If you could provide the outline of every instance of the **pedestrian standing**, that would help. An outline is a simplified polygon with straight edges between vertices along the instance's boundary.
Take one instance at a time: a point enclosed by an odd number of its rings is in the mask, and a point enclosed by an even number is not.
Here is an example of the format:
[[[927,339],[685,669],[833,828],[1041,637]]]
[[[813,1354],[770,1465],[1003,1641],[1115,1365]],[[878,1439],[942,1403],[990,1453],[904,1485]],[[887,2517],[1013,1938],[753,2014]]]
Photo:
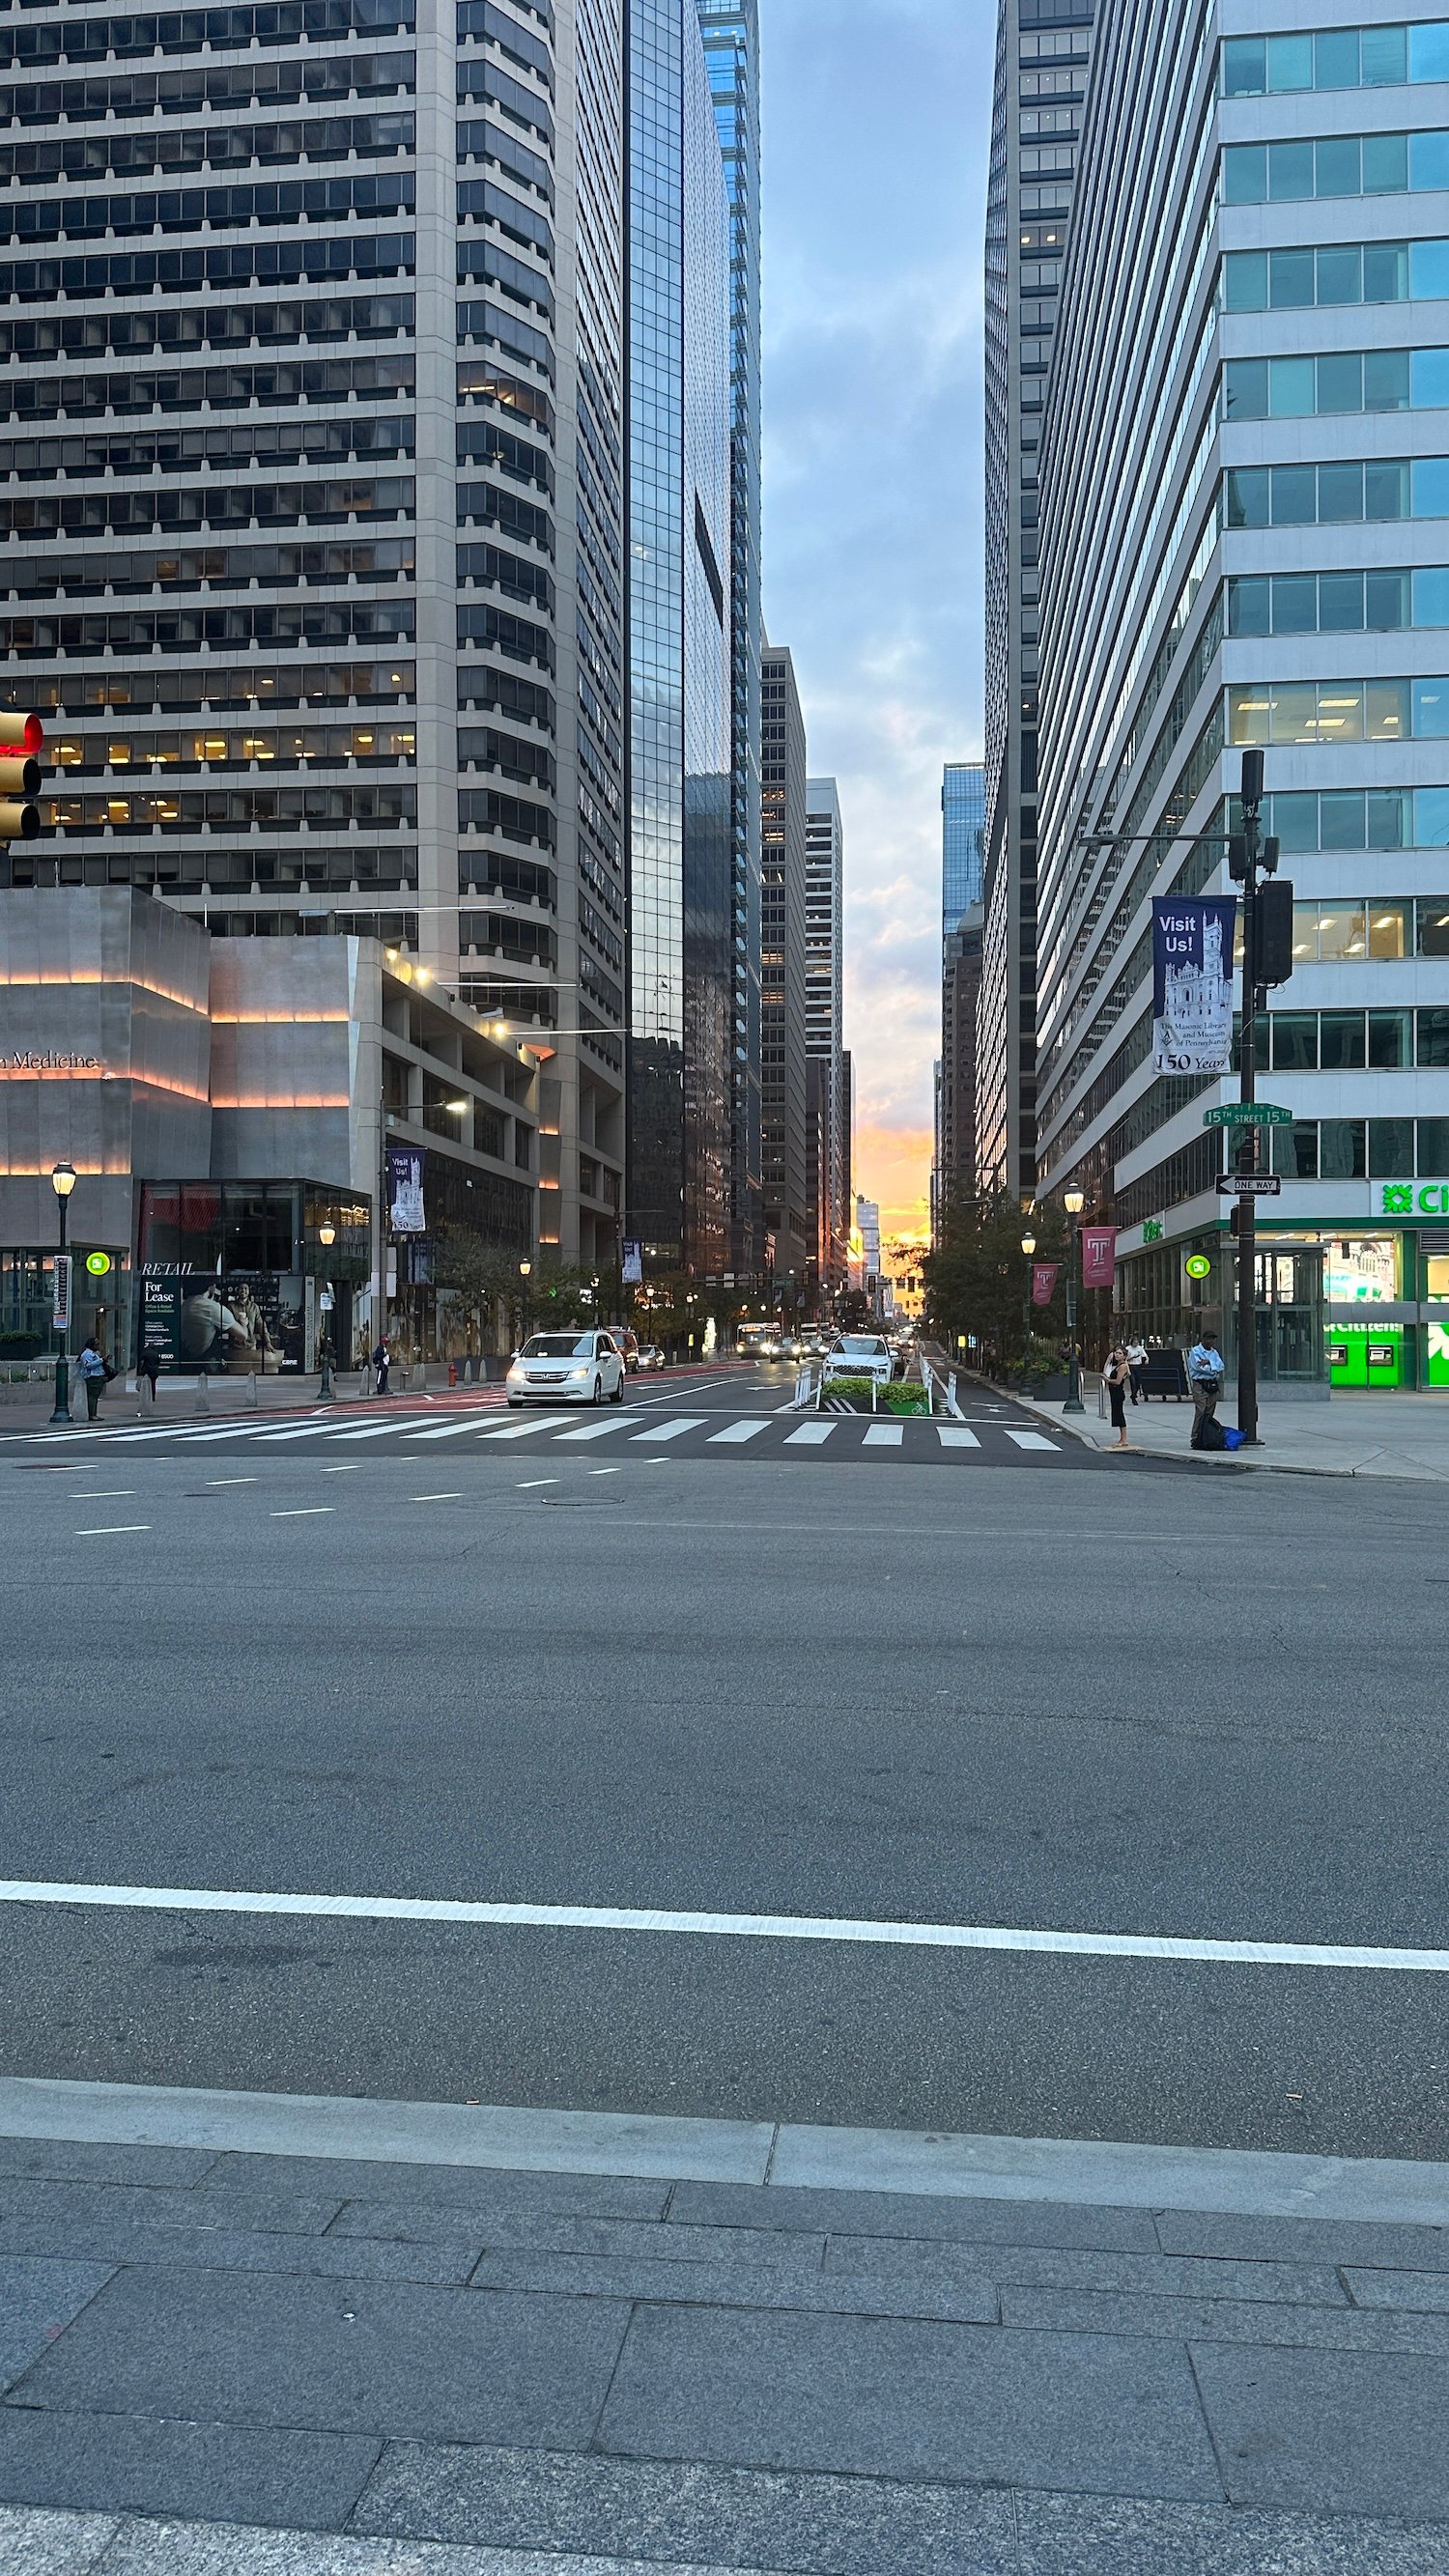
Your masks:
[[[86,1395],[88,1421],[96,1421],[100,1394],[107,1378],[107,1365],[94,1337],[90,1335],[83,1345],[77,1364]]]
[[[1126,1357],[1130,1373],[1131,1401],[1134,1407],[1143,1399],[1143,1381],[1148,1360],[1148,1352],[1140,1336],[1136,1336],[1126,1345]]]
[[[1119,1343],[1110,1351],[1105,1372],[1105,1381],[1108,1389],[1111,1423],[1119,1435],[1116,1445],[1119,1450],[1128,1449],[1126,1405],[1130,1379],[1130,1367],[1126,1350]]]
[[[1220,1436],[1216,1436],[1216,1409],[1225,1382],[1225,1366],[1214,1329],[1206,1328],[1187,1356],[1187,1370],[1194,1406],[1194,1422],[1190,1445],[1197,1450],[1224,1445]]]
[[[372,1362],[376,1375],[376,1392],[379,1397],[387,1395],[391,1353],[386,1335],[381,1335],[372,1353]]]
[[[159,1375],[159,1355],[153,1346],[142,1349],[138,1362],[138,1381],[149,1389],[151,1404],[155,1405],[157,1398],[157,1387]]]

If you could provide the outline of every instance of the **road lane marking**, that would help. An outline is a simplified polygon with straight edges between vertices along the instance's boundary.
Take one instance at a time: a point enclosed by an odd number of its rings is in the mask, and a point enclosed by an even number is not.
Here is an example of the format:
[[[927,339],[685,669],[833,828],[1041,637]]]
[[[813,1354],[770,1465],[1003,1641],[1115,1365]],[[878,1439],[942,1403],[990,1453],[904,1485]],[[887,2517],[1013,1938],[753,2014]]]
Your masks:
[[[79,1490],[73,1489],[69,1499],[109,1499],[129,1497],[137,1489],[89,1489]]]
[[[260,1480],[255,1477],[241,1477],[206,1480],[208,1489],[220,1487],[242,1486],[252,1484]]]
[[[557,1435],[561,1442],[589,1441],[626,1428],[633,1418],[626,1413],[621,1413],[607,1419],[593,1421]]]
[[[866,1430],[861,1446],[898,1447],[903,1443],[904,1431],[902,1425],[885,1425],[875,1424]]]
[[[447,1440],[477,1432],[479,1414],[495,1409],[480,1407],[466,1414],[462,1420],[423,1430],[408,1433],[407,1437],[414,1442]]]
[[[979,1449],[981,1444],[975,1432],[966,1427],[937,1425],[938,1439],[943,1449]]]
[[[328,1476],[344,1473],[361,1472],[362,1462],[349,1462],[345,1464],[332,1464],[321,1467],[318,1472]],[[248,1479],[236,1481],[256,1481],[256,1479]]]
[[[610,1475],[621,1472],[617,1467],[609,1467],[588,1472],[595,1477]]]
[[[709,1445],[724,1443],[736,1444],[750,1440],[769,1427],[769,1417],[762,1419],[740,1419],[727,1424],[723,1429],[710,1435]]]
[[[463,1498],[461,1492],[451,1492],[410,1497],[412,1503],[427,1504]]]
[[[657,1443],[671,1441],[693,1430],[703,1427],[707,1417],[685,1417],[658,1424],[634,1435],[636,1442]]]
[[[802,1426],[787,1436],[785,1445],[821,1446],[832,1437],[837,1427],[836,1420],[814,1421]]]
[[[546,1410],[529,1419],[482,1432],[478,1436],[481,1441],[510,1441],[554,1428],[568,1417],[555,1410]]]
[[[1039,1433],[1008,1428],[1006,1430],[1006,1437],[1020,1448],[1025,1450],[1056,1451],[1056,1444]]]
[[[333,1442],[369,1440],[398,1432],[408,1432],[424,1428],[430,1417],[416,1416],[390,1420],[379,1423],[371,1423],[359,1428],[329,1431],[329,1439]]]
[[[281,1510],[275,1510],[268,1516],[280,1518],[293,1517],[326,1516],[334,1513],[335,1507],[297,1507]]]
[[[119,1910],[229,1913],[308,1918],[420,1921],[483,1927],[605,1931],[1046,1955],[1139,1959],[1147,1962],[1416,1972],[1449,1975],[1449,1949],[1219,1939],[1004,1926],[652,1909],[340,1894],[202,1889],[12,1880],[0,1882],[0,1904],[44,1904]]]
[[[96,1535],[125,1534],[147,1530],[152,1526],[148,1524],[130,1524],[126,1525],[105,1525],[79,1528],[75,1535]]]
[[[561,1481],[559,1478],[549,1477],[544,1479],[525,1480],[517,1485],[516,1490],[534,1490],[542,1487],[555,1485]]]

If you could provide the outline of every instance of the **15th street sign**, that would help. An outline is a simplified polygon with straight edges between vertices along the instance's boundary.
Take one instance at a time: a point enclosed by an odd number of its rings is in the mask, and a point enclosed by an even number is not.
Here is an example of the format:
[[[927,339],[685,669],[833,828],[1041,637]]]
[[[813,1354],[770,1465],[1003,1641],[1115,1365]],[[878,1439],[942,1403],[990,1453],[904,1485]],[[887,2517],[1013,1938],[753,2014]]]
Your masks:
[[[1292,1124],[1294,1114],[1290,1109],[1266,1103],[1236,1103],[1210,1108],[1205,1111],[1203,1122],[1206,1127],[1264,1126],[1274,1127]]]
[[[1217,1176],[1216,1187],[1219,1194],[1240,1197],[1272,1196],[1281,1194],[1281,1179],[1278,1175],[1255,1173],[1251,1174],[1226,1174]]]

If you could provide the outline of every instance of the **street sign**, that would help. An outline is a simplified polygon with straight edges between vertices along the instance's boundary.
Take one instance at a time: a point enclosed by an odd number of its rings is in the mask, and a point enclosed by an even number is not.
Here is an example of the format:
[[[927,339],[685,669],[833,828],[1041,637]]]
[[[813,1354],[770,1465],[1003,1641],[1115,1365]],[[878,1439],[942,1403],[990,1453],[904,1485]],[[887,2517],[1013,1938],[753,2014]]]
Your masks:
[[[69,1327],[72,1292],[72,1274],[73,1258],[69,1253],[57,1254],[55,1261],[53,1301],[53,1324],[56,1329],[65,1330]]]
[[[1212,1264],[1210,1257],[1204,1254],[1189,1254],[1184,1263],[1184,1269],[1188,1278],[1195,1281],[1203,1280],[1211,1276]]]
[[[89,1275],[100,1277],[109,1274],[112,1268],[112,1259],[109,1253],[98,1251],[93,1251],[86,1255],[85,1266]]]
[[[1280,1176],[1256,1173],[1218,1175],[1216,1186],[1219,1194],[1237,1197],[1252,1197],[1280,1195],[1282,1185]]]
[[[1294,1114],[1290,1109],[1275,1105],[1257,1102],[1228,1104],[1205,1110],[1203,1124],[1208,1127],[1261,1126],[1272,1127],[1292,1125]]]

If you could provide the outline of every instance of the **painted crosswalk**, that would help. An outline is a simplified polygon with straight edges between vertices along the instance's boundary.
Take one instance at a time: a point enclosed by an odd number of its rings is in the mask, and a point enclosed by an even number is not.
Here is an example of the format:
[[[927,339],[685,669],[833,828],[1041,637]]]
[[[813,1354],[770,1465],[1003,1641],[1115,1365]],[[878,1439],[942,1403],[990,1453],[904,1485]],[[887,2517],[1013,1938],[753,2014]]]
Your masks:
[[[727,1458],[825,1464],[1017,1466],[1096,1463],[1097,1453],[1051,1430],[1007,1420],[998,1406],[971,1419],[862,1417],[853,1413],[803,1414],[773,1406],[748,1412],[724,1402],[687,1411],[671,1409],[670,1398],[631,1391],[628,1403],[599,1410],[555,1407],[499,1420],[500,1407],[474,1406],[448,1417],[404,1411],[382,1418],[310,1414],[302,1421],[260,1417],[218,1424],[204,1419],[140,1427],[99,1425],[69,1434],[36,1430],[0,1434],[0,1457],[15,1463],[47,1451],[76,1470],[94,1447],[122,1449],[130,1466],[150,1454],[229,1458],[236,1450],[274,1453],[279,1474],[291,1461],[304,1464],[314,1451],[341,1452],[357,1464],[416,1456],[420,1467],[444,1441],[449,1465],[474,1455],[504,1460],[548,1451],[562,1468],[572,1456],[581,1463],[598,1443],[638,1461]]]

